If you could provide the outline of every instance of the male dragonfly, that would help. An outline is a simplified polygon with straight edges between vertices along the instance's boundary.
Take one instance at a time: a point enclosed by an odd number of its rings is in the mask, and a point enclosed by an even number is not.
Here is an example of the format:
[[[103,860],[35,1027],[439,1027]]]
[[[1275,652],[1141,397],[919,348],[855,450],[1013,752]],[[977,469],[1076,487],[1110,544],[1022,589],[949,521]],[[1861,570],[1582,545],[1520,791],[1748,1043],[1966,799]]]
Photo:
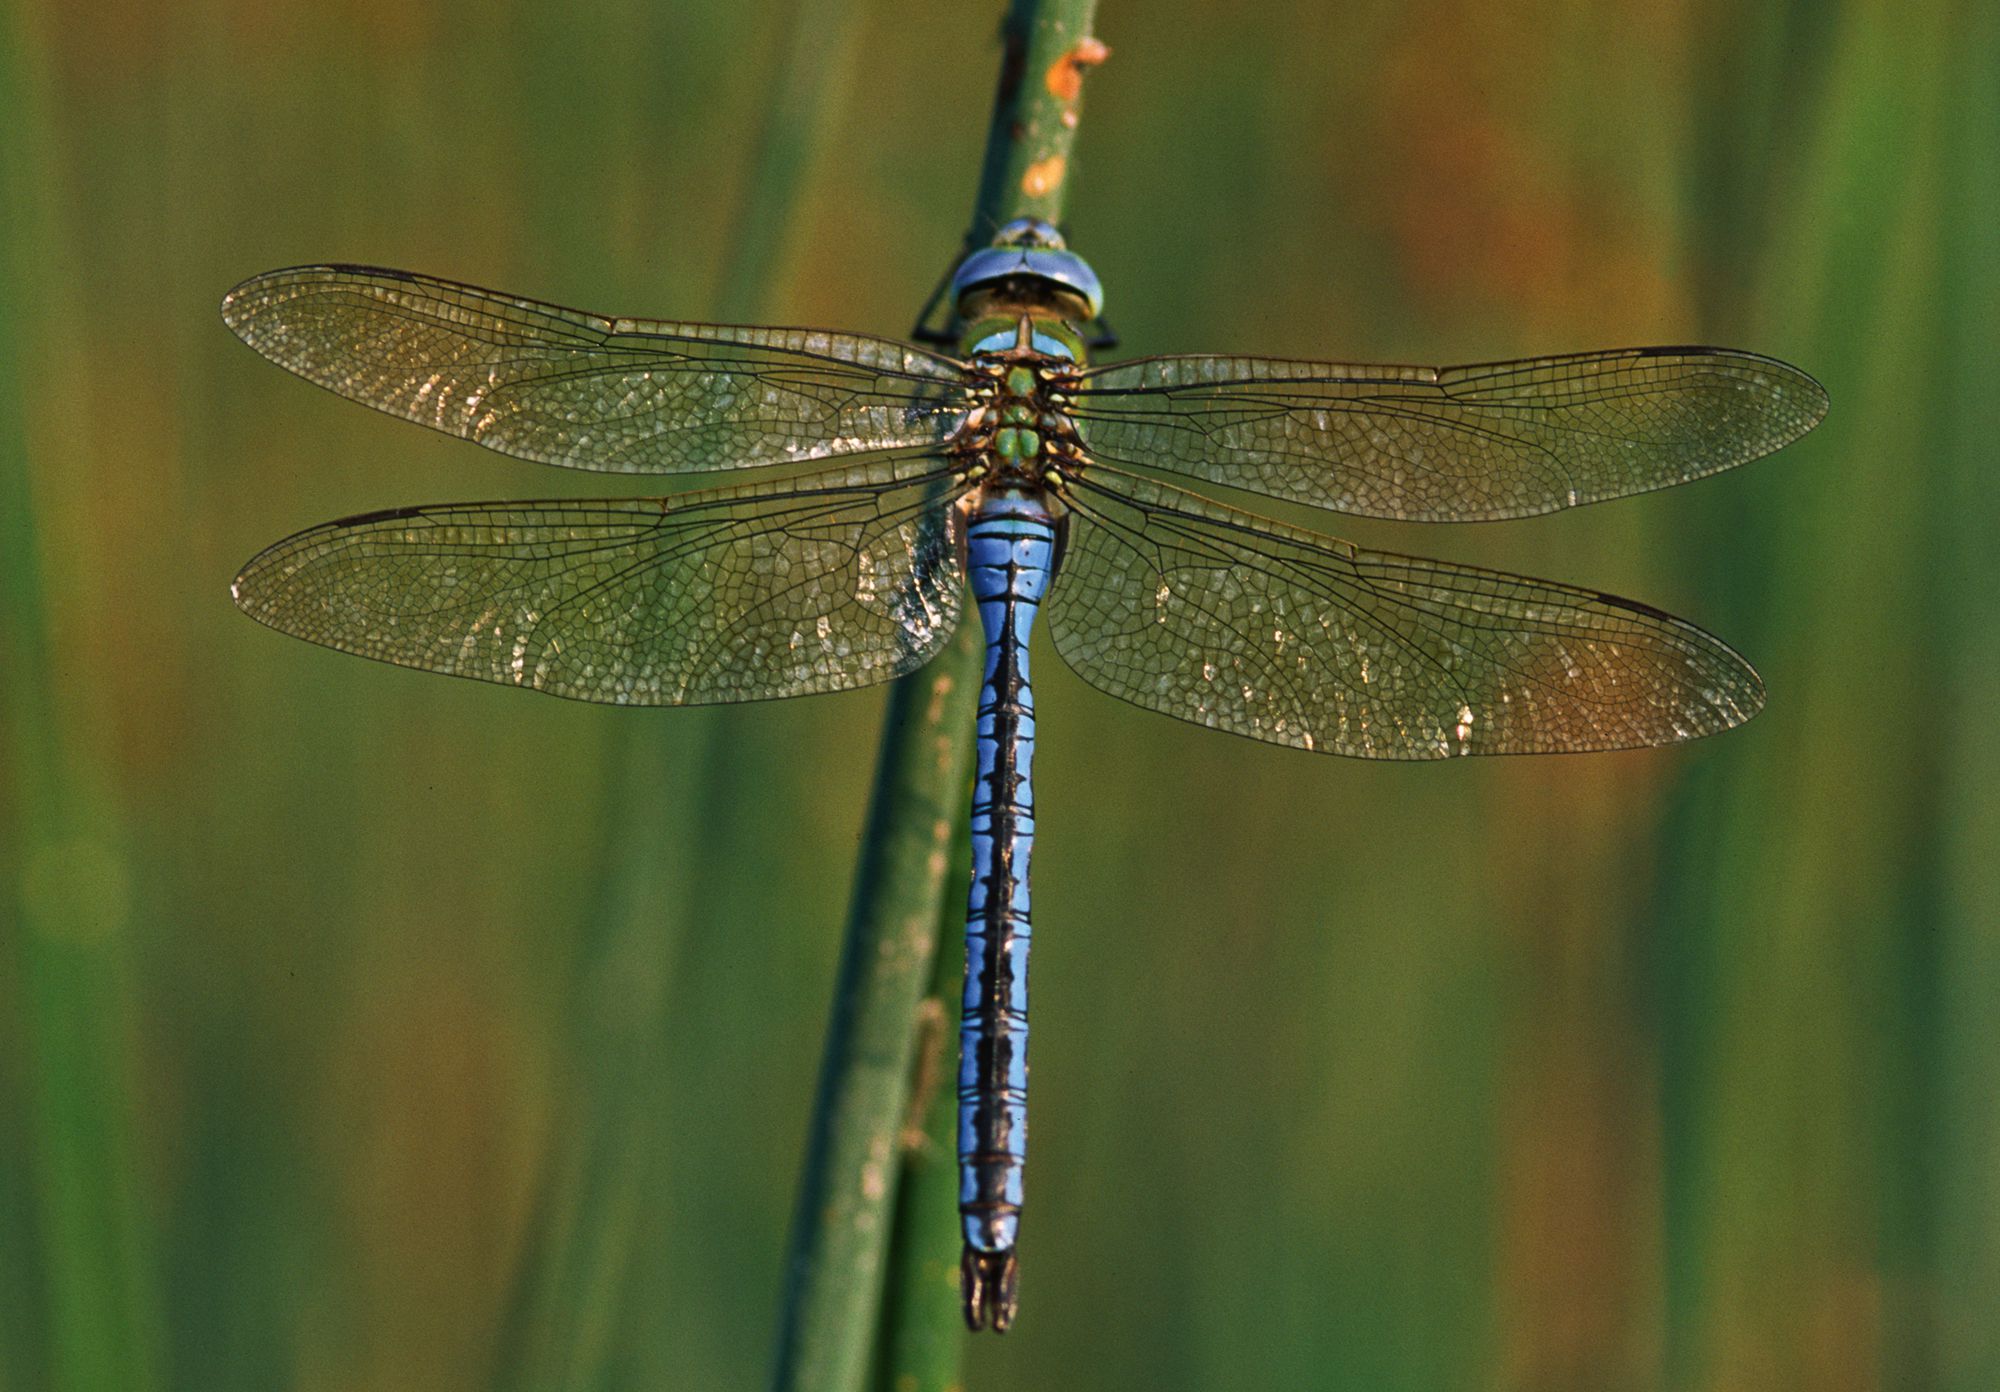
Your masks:
[[[1015,1317],[1025,1123],[1033,713],[1027,639],[1043,605],[1055,649],[1086,682],[1141,707],[1283,746],[1377,759],[1621,749],[1686,741],[1743,723],[1764,703],[1761,679],[1722,641],[1657,609],[1592,590],[1358,546],[1234,509],[1154,477],[1162,473],[1340,513],[1436,523],[1525,517],[1684,483],[1765,455],[1812,429],[1828,405],[1820,385],[1786,363],[1744,352],[1698,347],[1639,348],[1449,368],[1357,366],[1233,356],[1167,356],[1089,367],[1084,339],[1103,304],[1098,277],[1049,224],[1021,220],[962,262],[951,283],[962,331],[956,356],[857,334],[602,317],[399,271],[332,265],[273,271],[231,290],[221,309],[228,327],[277,364],[353,400],[524,459],[609,473],[698,474],[767,469],[756,481],[665,498],[432,505],[372,513],[305,530],[252,558],[232,586],[237,605],[272,628],[374,659],[594,702],[670,706],[840,692],[917,670],[946,645],[970,585],[985,635],[959,1081],[963,1301],[969,1325],[1005,1330]]]

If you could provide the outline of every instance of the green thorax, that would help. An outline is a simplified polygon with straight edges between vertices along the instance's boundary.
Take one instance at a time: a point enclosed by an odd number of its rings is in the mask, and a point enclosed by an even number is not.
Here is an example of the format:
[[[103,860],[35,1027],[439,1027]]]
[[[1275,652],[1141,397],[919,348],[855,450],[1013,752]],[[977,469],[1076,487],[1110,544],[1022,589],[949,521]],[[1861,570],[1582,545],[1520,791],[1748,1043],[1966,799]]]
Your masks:
[[[961,356],[972,358],[1014,350],[1019,346],[1019,323],[1024,316],[1031,322],[1030,349],[1049,358],[1065,360],[1081,365],[1086,359],[1085,342],[1076,325],[1061,318],[1021,306],[1011,306],[1014,312],[1006,314],[987,314],[965,323],[959,345]]]

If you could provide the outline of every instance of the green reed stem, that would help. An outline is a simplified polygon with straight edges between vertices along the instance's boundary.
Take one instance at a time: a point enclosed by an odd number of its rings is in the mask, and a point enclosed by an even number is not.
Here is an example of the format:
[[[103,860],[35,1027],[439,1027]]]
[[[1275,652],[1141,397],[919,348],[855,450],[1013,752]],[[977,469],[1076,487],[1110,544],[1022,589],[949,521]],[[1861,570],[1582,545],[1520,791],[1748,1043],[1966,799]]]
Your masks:
[[[956,1160],[958,1001],[964,965],[961,893],[969,879],[970,849],[969,816],[957,817],[951,855],[954,870],[941,911],[931,986],[922,1005],[913,1090],[902,1145],[902,1162],[886,1277],[876,1392],[942,1392],[960,1387],[966,1334],[958,1291],[961,1239],[958,1221],[958,1176]]]
[[[879,1339],[885,1266],[903,1161],[900,1137],[906,1123],[925,992],[930,983],[955,823],[967,814],[970,758],[982,653],[976,621],[968,614],[945,654],[892,690],[794,1221],[774,1386],[784,1392],[858,1392]],[[1089,35],[1095,0],[1014,0],[1004,27],[1001,77],[972,227],[975,238],[1017,216],[1061,217],[1082,68],[1098,58]]]
[[[883,747],[842,958],[795,1218],[775,1386],[805,1392],[852,1392],[860,1387],[873,1343],[922,998],[930,977],[953,823],[967,791],[970,732],[977,707],[977,625],[966,622],[942,657],[892,690]]]

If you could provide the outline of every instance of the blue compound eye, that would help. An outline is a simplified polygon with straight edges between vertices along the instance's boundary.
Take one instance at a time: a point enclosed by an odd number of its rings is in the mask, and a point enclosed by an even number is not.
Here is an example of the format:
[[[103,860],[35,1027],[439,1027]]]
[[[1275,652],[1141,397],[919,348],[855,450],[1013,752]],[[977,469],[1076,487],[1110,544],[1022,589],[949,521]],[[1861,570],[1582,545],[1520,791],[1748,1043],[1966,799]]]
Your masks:
[[[1007,279],[1039,280],[1084,300],[1090,317],[1095,318],[1102,311],[1103,291],[1096,273],[1083,258],[1068,249],[1060,233],[1051,223],[1031,218],[1012,221],[997,231],[993,244],[968,256],[953,276],[952,289],[955,300],[961,300],[969,291]]]

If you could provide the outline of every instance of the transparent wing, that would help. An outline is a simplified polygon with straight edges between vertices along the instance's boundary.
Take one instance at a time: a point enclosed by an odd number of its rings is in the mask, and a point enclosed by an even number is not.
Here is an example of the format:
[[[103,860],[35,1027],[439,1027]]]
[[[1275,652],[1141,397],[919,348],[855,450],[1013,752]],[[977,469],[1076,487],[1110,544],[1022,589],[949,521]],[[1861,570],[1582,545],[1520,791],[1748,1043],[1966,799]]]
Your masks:
[[[1762,707],[1764,690],[1754,670],[1723,643],[1689,624],[1642,605],[1583,589],[1437,561],[1373,551],[1241,513],[1182,491],[1096,465],[1068,491],[1067,545],[1048,605],[1048,626],[1059,653],[1087,682],[1135,704],[1193,722],[1287,746],[1372,758],[1425,759],[1455,755],[1603,750],[1676,743],[1741,724]]]
[[[948,528],[950,475],[879,463],[823,473],[797,483],[756,485],[662,499],[437,505],[384,512],[319,526],[280,542],[249,561],[231,589],[238,606],[264,624],[311,641],[386,662],[602,702],[645,705],[703,704],[829,692],[867,686],[916,669],[942,646],[958,621],[964,581]]]
[[[888,340],[811,330],[732,327],[609,318],[398,271],[346,266],[316,266],[271,272],[238,285],[222,301],[223,320],[250,346],[280,365],[349,399],[517,457],[568,467],[622,473],[704,472],[937,444],[953,430],[962,409],[961,371],[954,361]]]
[[[1084,374],[1074,412],[1094,456],[1159,469],[1306,505],[1362,515],[1420,521],[1468,521],[1521,517],[1672,486],[1756,459],[1807,433],[1826,413],[1826,393],[1810,376],[1778,360],[1731,350],[1679,347],[1632,349],[1452,368],[1351,366],[1241,357],[1161,357],[1118,364]]]

